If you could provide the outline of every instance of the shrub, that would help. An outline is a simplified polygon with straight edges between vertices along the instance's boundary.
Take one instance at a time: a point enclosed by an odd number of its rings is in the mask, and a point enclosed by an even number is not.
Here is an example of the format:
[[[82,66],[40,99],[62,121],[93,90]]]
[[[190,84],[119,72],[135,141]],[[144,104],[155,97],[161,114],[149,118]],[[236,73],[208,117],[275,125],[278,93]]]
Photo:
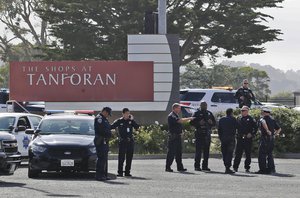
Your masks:
[[[290,109],[282,109],[278,108],[273,110],[272,115],[279,124],[282,129],[281,136],[275,139],[275,153],[290,152],[300,152],[300,113]],[[167,146],[168,136],[167,125],[152,124],[154,125],[142,126],[135,134],[135,153],[143,154],[166,153],[167,151]],[[183,153],[195,153],[194,137],[194,133],[195,129],[188,123],[184,123],[183,144]],[[220,153],[220,140],[216,137],[212,138],[211,151],[215,153]],[[116,135],[115,134],[110,143],[112,152],[117,154],[118,142]],[[257,135],[254,139],[252,148],[254,153],[258,154],[258,145],[260,136],[259,131]],[[261,112],[258,108],[250,111],[250,115],[254,117],[259,122]],[[237,110],[234,113],[235,117],[239,115],[241,111]],[[225,113],[221,113],[216,116],[217,120]],[[217,130],[213,128],[213,134],[217,134]]]

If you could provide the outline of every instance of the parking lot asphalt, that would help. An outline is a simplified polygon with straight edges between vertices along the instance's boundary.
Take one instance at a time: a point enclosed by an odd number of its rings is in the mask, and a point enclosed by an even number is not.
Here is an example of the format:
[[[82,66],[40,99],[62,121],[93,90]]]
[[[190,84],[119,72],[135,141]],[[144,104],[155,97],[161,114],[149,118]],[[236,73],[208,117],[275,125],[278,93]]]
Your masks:
[[[109,160],[109,174],[112,180],[101,182],[94,180],[94,173],[49,173],[45,172],[37,179],[29,179],[27,176],[27,167],[24,165],[16,171],[13,176],[0,176],[0,197],[7,197],[84,197],[173,197],[253,197],[300,197],[300,159],[275,159],[277,173],[273,175],[259,175],[252,173],[245,173],[241,165],[239,173],[231,175],[224,174],[224,168],[222,160],[218,158],[214,158],[209,160],[209,167],[213,170],[210,172],[196,172],[193,168],[193,159],[184,159],[183,162],[188,171],[184,173],[180,173],[176,171],[176,164],[172,164],[175,172],[171,173],[164,172],[165,160],[161,159],[139,160],[134,160],[132,170],[133,178],[116,178],[117,160]],[[257,171],[258,168],[257,159],[253,159],[251,171]]]

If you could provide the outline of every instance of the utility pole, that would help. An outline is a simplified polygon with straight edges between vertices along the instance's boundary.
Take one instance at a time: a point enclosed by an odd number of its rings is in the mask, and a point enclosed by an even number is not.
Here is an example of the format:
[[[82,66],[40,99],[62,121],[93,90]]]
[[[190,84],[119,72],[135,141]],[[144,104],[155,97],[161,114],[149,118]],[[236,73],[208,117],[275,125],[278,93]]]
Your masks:
[[[163,35],[167,34],[167,13],[166,8],[167,10],[166,0],[158,0],[158,34],[163,34]]]

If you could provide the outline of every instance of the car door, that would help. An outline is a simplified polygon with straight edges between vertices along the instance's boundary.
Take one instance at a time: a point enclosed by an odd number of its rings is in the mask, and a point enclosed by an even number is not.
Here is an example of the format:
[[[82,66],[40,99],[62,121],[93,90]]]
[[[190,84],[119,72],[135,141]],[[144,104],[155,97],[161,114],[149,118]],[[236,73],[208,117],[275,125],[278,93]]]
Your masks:
[[[229,108],[235,109],[238,108],[238,104],[235,98],[234,97],[234,93],[232,92],[215,92],[212,96],[211,100],[210,111],[211,111],[214,113],[227,111],[225,110]]]
[[[42,119],[42,116],[34,115],[29,115],[28,118],[30,122],[31,126],[32,129],[36,129],[37,128],[39,124]]]
[[[18,142],[18,150],[21,154],[23,158],[24,157],[28,156],[28,147],[31,137],[30,135],[25,134],[25,130],[28,129],[32,128],[29,120],[27,116],[22,116],[20,117],[19,117],[16,123],[16,126],[14,130],[14,134]]]

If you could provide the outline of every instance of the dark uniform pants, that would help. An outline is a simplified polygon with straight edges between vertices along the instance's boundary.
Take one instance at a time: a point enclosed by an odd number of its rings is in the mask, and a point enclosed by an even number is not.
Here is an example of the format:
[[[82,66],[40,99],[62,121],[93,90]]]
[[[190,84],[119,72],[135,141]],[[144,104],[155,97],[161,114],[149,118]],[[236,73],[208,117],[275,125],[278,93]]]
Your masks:
[[[96,146],[97,157],[96,170],[96,177],[99,178],[103,177],[107,177],[108,169],[107,165],[108,163],[108,155],[109,147],[107,143],[103,143],[101,144]]]
[[[245,156],[246,158],[244,164],[244,168],[246,169],[250,169],[251,159],[251,154],[252,142],[252,138],[247,138],[245,137],[244,139],[239,137],[237,140],[237,143],[235,153],[235,157],[234,161],[233,168],[238,169],[240,164],[243,153],[245,150]]]
[[[221,150],[224,164],[226,168],[230,168],[232,164],[232,159],[235,146],[235,139],[233,139],[225,142],[221,142]]]
[[[122,139],[119,143],[119,148],[118,165],[118,173],[121,174],[123,173],[123,165],[126,157],[126,160],[125,173],[128,174],[130,173],[132,161],[134,150],[134,140],[132,139]]]
[[[182,158],[182,146],[181,137],[179,137],[173,138],[169,137],[168,144],[168,149],[166,163],[166,169],[169,169],[171,166],[175,158],[177,165],[177,169],[179,170],[183,169]]]
[[[208,162],[210,147],[211,140],[211,136],[210,134],[206,134],[198,137],[196,137],[195,145],[196,149],[195,156],[195,160],[194,167],[196,168],[200,168],[200,165],[202,154],[203,151],[203,157],[202,168],[208,168]]]
[[[259,169],[262,171],[274,171],[275,169],[274,159],[272,154],[274,146],[274,138],[272,137],[268,137],[266,138],[261,138],[259,148],[259,155],[258,159],[259,165]]]

